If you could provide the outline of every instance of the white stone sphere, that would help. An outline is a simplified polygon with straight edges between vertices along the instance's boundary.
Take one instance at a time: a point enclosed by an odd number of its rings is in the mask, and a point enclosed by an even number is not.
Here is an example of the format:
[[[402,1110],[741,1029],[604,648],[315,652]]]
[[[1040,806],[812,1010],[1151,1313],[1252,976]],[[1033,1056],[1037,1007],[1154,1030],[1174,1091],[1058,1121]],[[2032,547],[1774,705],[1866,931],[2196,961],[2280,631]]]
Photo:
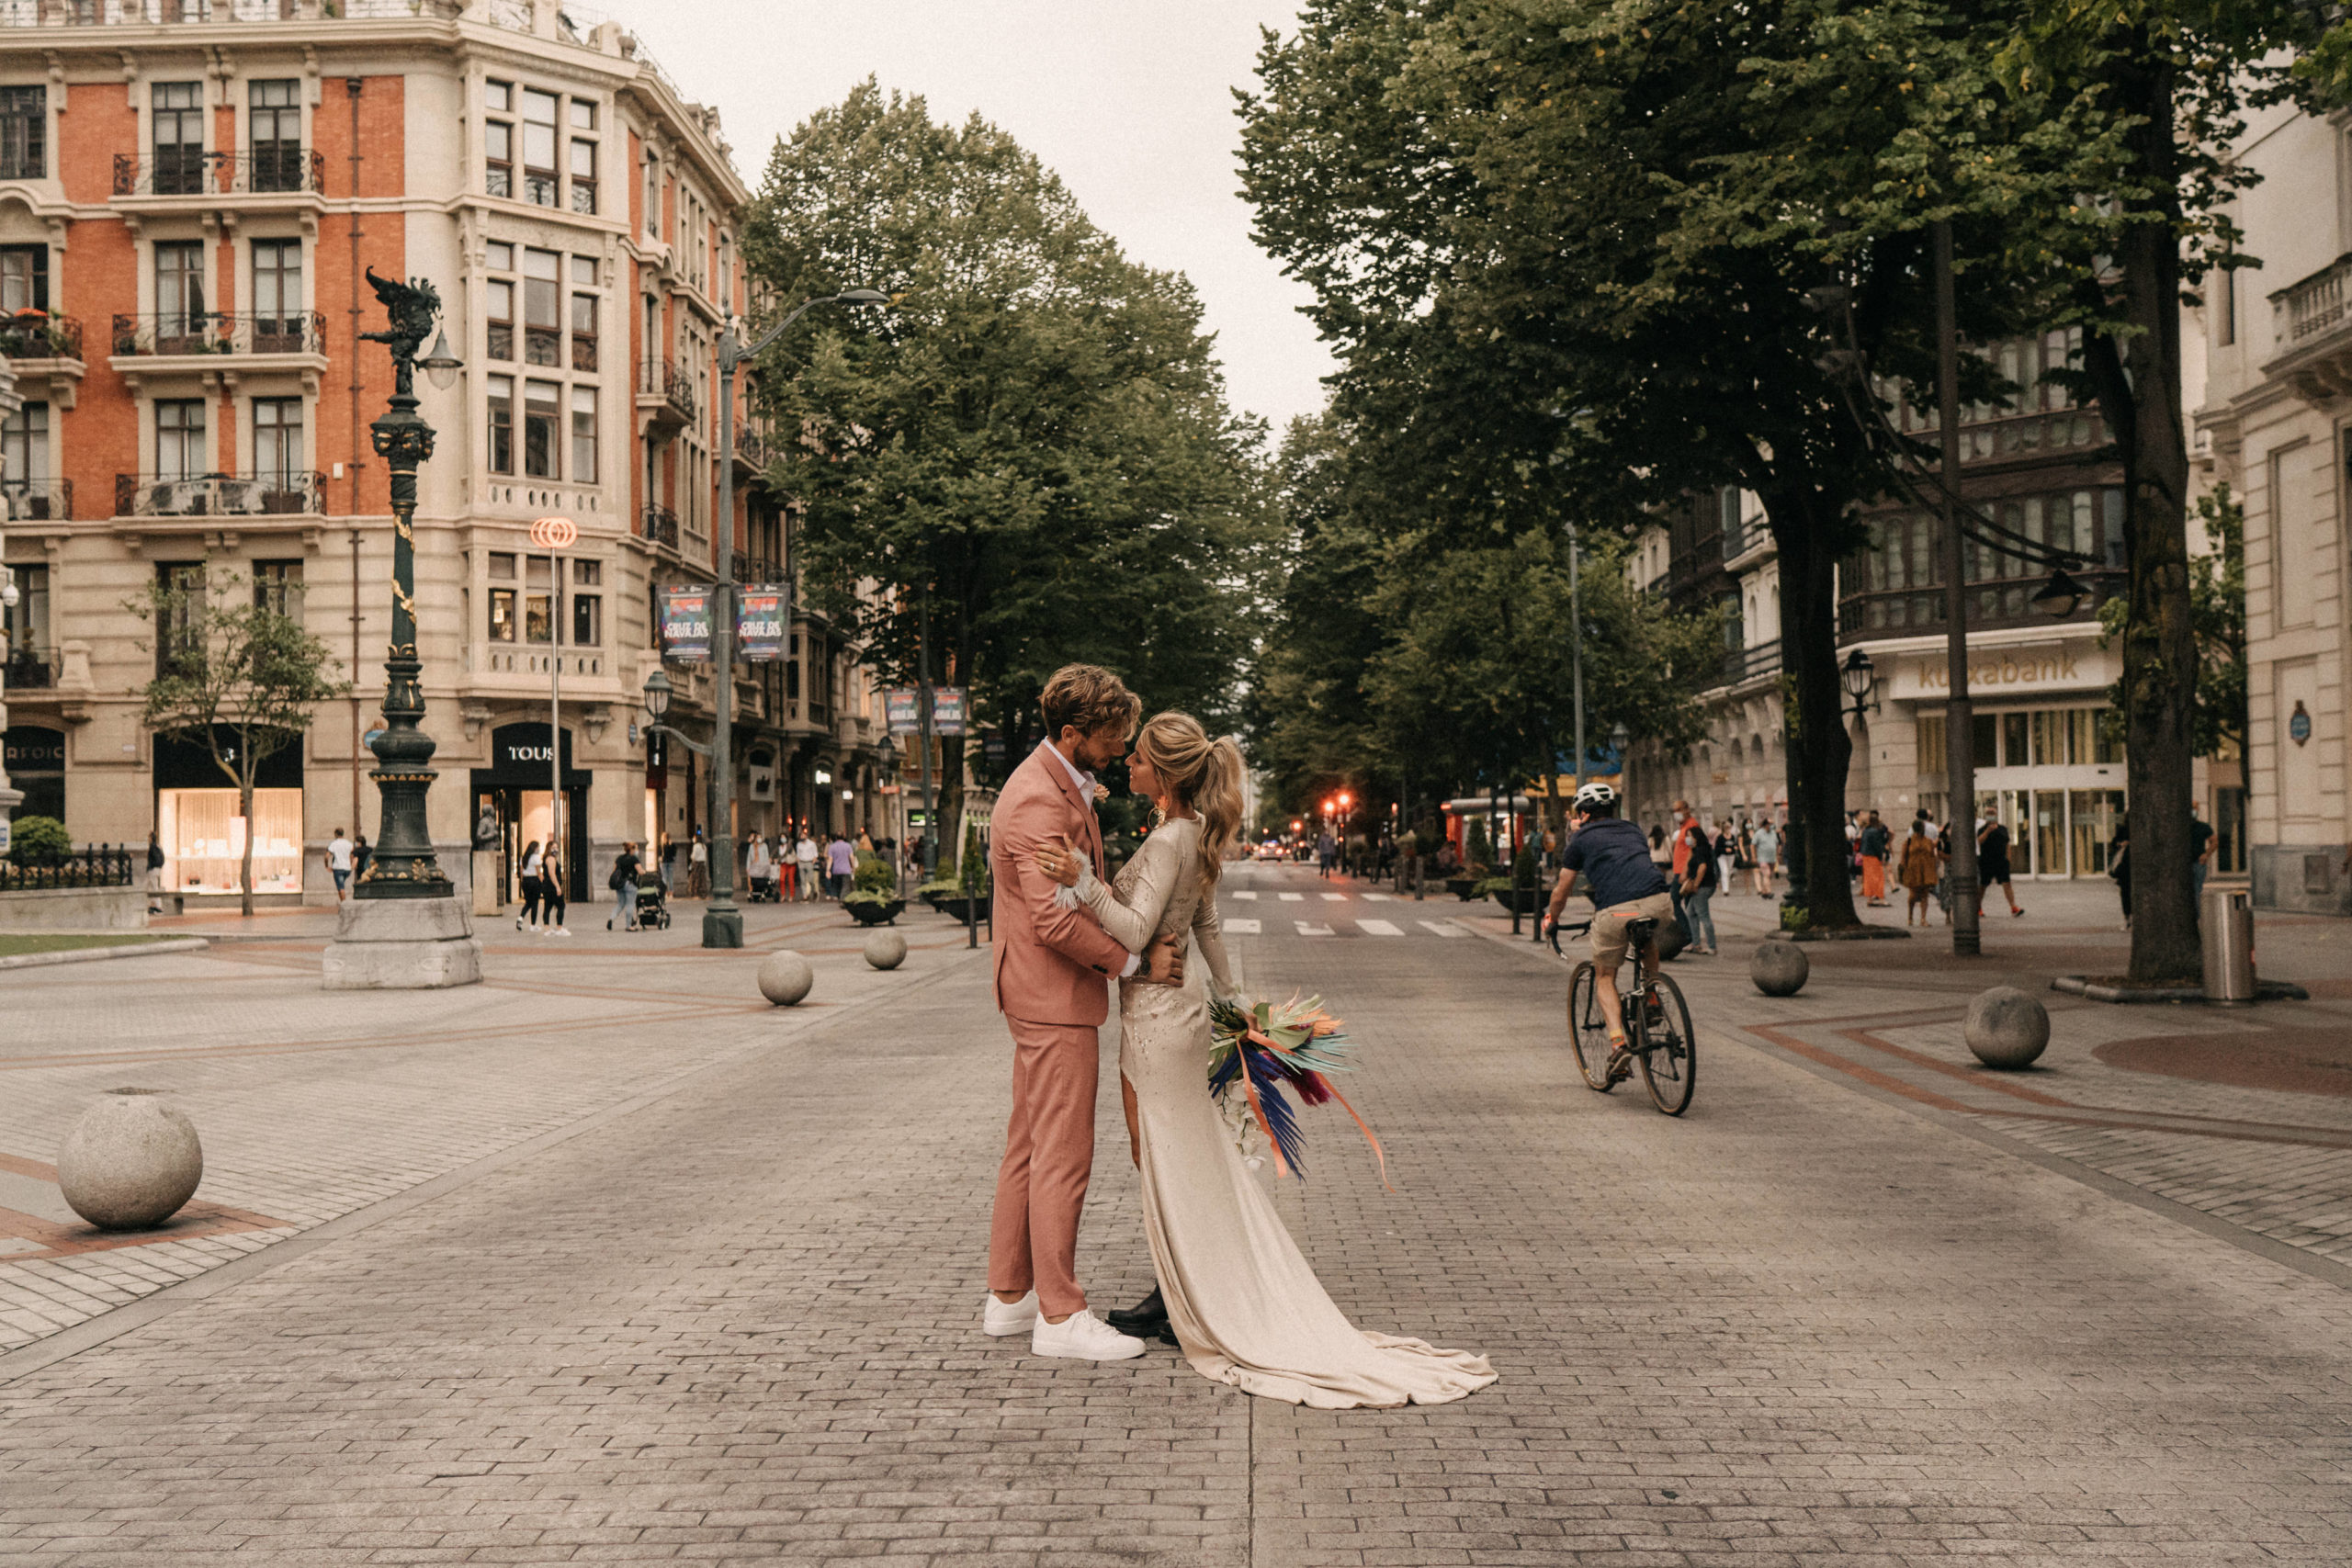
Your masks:
[[[908,950],[904,936],[894,930],[883,929],[876,931],[865,940],[863,951],[864,959],[875,969],[884,971],[894,970],[904,959]]]
[[[177,1212],[195,1194],[203,1174],[201,1142],[190,1120],[153,1090],[127,1089],[107,1091],[85,1111],[68,1133],[58,1157],[59,1186],[68,1204],[87,1222],[104,1230],[139,1230],[155,1227]]]
[[[1809,977],[1809,959],[1801,946],[1792,941],[1775,938],[1759,942],[1751,958],[1751,979],[1760,992],[1772,997],[1791,997],[1802,989]]]
[[[805,957],[796,952],[781,950],[769,954],[763,962],[758,972],[758,986],[763,996],[775,1005],[793,1006],[804,999],[813,987],[813,970]]]
[[[2002,1069],[2018,1069],[2032,1064],[2042,1053],[2050,1037],[2048,1011],[2039,999],[2015,987],[1998,987],[1984,990],[1970,1003],[1963,1027],[1964,1039],[1972,1052],[1987,1066]]]

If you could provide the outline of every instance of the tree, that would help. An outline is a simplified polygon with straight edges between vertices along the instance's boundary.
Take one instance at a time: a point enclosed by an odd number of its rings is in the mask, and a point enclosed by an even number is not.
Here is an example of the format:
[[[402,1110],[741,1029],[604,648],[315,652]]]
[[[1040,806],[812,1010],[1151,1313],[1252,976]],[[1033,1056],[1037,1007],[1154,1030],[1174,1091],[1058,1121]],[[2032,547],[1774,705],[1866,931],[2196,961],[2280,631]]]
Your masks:
[[[1012,755],[1034,734],[1035,697],[1055,667],[1079,660],[1114,668],[1155,707],[1188,707],[1215,731],[1232,715],[1234,673],[1248,646],[1249,587],[1262,534],[1261,427],[1230,412],[1196,297],[1182,276],[1134,265],[1084,217],[1061,184],[1006,133],[976,117],[956,128],[932,121],[922,99],[883,95],[870,80],[778,142],[745,230],[745,259],[763,299],[785,305],[851,286],[886,288],[895,304],[854,320],[813,313],[763,363],[759,403],[798,438],[769,469],[769,483],[806,505],[794,564],[812,600],[853,626],[872,663],[900,682],[917,676],[919,625],[928,615],[933,676],[968,687],[976,719],[1002,728]],[[948,742],[944,820],[957,819],[961,741]]]
[[[141,643],[141,651],[159,651],[158,675],[141,689],[143,726],[157,735],[202,745],[221,774],[239,790],[239,816],[247,825],[240,874],[243,914],[253,913],[254,790],[263,762],[298,741],[312,722],[315,705],[345,695],[349,688],[333,677],[339,667],[326,645],[232,572],[208,573],[157,581],[124,606],[156,628],[156,641]]]
[[[2198,659],[2195,704],[2190,720],[2194,754],[2211,758],[2232,749],[2243,759],[2249,729],[2245,559],[2245,511],[2225,482],[2197,502],[2197,513],[2211,550],[2188,558],[2191,615]],[[2130,602],[2119,595],[2100,604],[2102,646],[2125,633]],[[2128,739],[2126,684],[2120,679],[2107,693],[2110,711],[2100,716],[2119,739]]]

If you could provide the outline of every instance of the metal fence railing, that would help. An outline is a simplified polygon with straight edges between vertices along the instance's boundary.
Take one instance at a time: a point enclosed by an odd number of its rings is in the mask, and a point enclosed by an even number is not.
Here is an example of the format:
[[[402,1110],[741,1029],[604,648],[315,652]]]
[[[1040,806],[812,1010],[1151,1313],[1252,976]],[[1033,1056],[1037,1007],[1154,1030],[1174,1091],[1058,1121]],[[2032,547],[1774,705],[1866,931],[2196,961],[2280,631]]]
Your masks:
[[[144,861],[143,852],[123,845],[86,846],[68,852],[42,854],[19,848],[0,858],[0,892],[51,889],[130,886],[134,881],[134,861]]]

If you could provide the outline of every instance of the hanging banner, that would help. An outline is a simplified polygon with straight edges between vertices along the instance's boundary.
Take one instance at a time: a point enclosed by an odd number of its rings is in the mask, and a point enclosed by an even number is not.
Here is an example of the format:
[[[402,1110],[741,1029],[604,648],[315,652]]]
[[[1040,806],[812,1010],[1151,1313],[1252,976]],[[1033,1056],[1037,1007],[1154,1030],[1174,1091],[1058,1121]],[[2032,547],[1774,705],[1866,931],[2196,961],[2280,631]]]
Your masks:
[[[919,688],[887,688],[883,693],[888,733],[893,736],[908,736],[920,734],[919,700]]]
[[[745,585],[738,590],[738,658],[752,661],[775,661],[786,658],[786,627],[789,617],[787,588],[776,585]]]
[[[933,688],[933,728],[934,734],[961,736],[966,730],[966,689],[940,686]]]
[[[712,590],[706,586],[662,587],[660,591],[662,634],[664,657],[671,660],[707,661],[710,657]]]

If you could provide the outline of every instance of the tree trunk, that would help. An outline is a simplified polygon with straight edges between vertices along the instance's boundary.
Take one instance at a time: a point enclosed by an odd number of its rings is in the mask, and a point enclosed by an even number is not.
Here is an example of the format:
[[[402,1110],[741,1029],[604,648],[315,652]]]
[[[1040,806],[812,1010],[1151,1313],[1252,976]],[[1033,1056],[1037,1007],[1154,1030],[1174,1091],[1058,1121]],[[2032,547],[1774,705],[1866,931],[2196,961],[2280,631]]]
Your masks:
[[[942,736],[938,738],[941,758],[941,781],[939,836],[939,863],[943,874],[960,875],[962,849],[961,817],[965,795],[964,761],[965,737],[959,736]]]
[[[2137,333],[2122,342],[2094,337],[2086,354],[2104,414],[2123,455],[2128,611],[2122,641],[2132,931],[2130,978],[2143,984],[2195,979],[2201,971],[2190,845],[2197,653],[2187,548],[2188,461],[2180,396],[2179,259],[2173,226],[2145,221],[2131,229],[2118,249],[2124,311]],[[2136,171],[2167,194],[2178,188],[2173,73],[2162,66],[2121,71],[2117,91],[2144,122],[2131,134]],[[2161,51],[2126,53],[2125,60],[2156,60]]]
[[[240,778],[240,811],[244,823],[244,830],[241,874],[241,908],[243,916],[251,917],[254,913],[253,868],[255,835],[253,813],[254,795],[254,765],[248,749]]]
[[[1790,821],[1786,845],[1792,898],[1802,898],[1811,928],[1850,928],[1860,924],[1847,872],[1842,807],[1852,746],[1844,726],[1837,648],[1836,555],[1825,542],[1838,519],[1823,513],[1829,503],[1802,478],[1763,496],[1777,547],[1780,567],[1781,687]]]

